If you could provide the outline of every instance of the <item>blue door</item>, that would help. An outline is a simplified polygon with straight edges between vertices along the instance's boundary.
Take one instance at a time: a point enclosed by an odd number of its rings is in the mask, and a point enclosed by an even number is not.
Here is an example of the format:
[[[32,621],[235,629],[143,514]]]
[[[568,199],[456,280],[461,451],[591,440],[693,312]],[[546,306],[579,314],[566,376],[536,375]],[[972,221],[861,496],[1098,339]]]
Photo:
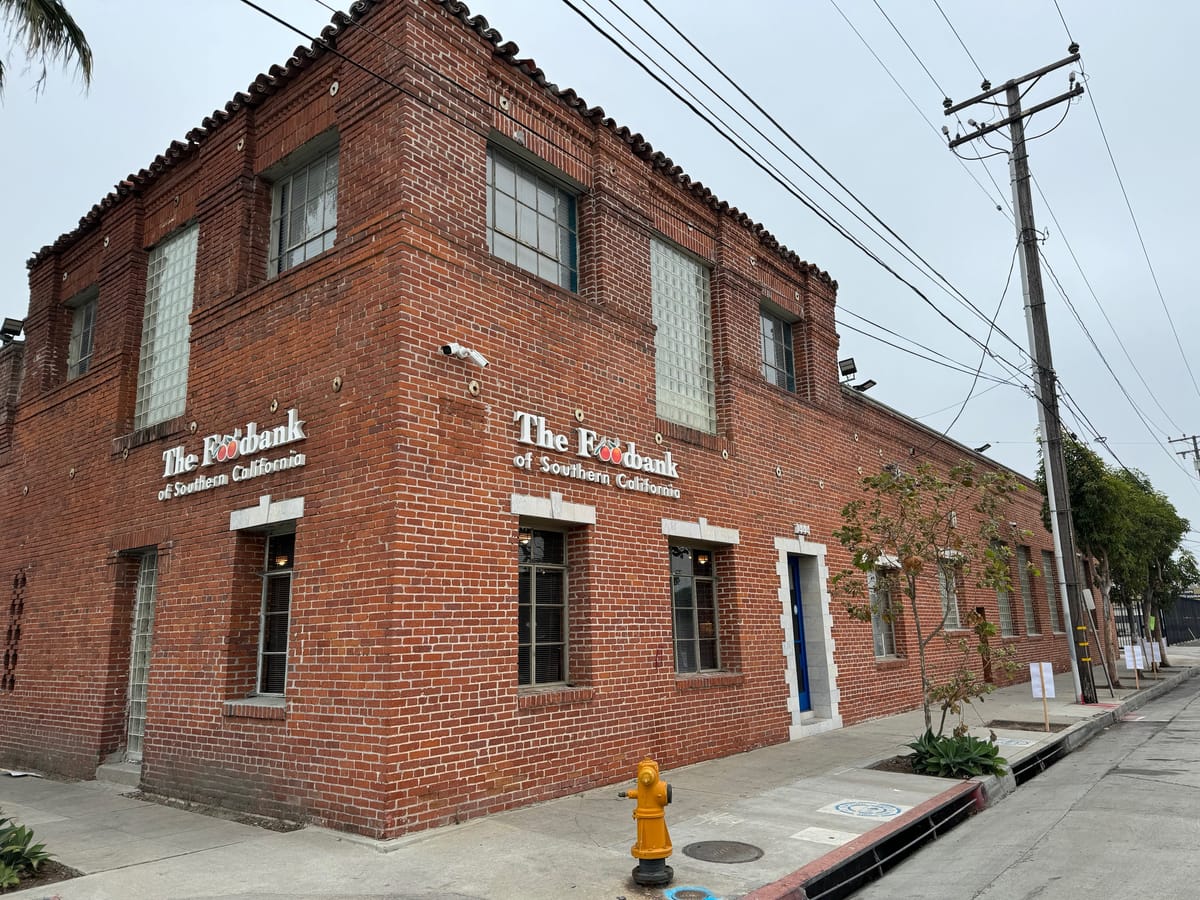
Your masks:
[[[800,584],[799,557],[788,556],[789,587],[791,599],[794,642],[794,654],[798,692],[799,711],[803,712],[811,710],[805,643],[802,600]]]

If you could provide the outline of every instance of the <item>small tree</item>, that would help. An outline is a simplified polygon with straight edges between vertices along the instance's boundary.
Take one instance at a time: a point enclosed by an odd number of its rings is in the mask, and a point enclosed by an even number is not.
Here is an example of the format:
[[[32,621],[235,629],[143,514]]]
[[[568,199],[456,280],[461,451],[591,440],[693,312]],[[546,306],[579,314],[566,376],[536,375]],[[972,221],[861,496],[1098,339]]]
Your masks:
[[[1021,485],[1008,473],[977,473],[970,462],[952,467],[944,478],[925,462],[908,473],[893,465],[862,480],[864,498],[849,502],[841,511],[843,525],[833,534],[850,553],[851,567],[833,576],[834,589],[844,597],[849,614],[866,621],[882,611],[874,608],[867,582],[869,578],[883,578],[905,598],[903,609],[912,619],[917,646],[926,730],[932,729],[931,703],[947,698],[935,693],[927,658],[929,644],[944,634],[949,607],[941,603],[940,614],[929,614],[930,605],[923,604],[920,589],[924,583],[975,576],[978,586],[1009,590],[1008,551],[1000,542],[1004,507]],[[959,528],[959,515],[975,520],[975,530]],[[952,689],[948,692],[961,701],[961,692]],[[893,608],[885,613],[896,617],[900,611]]]

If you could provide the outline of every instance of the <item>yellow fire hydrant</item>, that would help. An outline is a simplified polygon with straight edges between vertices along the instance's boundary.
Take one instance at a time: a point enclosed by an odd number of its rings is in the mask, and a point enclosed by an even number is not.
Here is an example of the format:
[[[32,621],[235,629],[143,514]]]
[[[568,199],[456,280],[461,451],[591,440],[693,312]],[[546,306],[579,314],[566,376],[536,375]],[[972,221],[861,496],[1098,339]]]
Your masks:
[[[637,774],[637,787],[620,793],[618,797],[638,800],[633,815],[636,825],[636,841],[631,850],[631,855],[640,861],[632,872],[636,884],[658,886],[670,883],[673,877],[673,869],[664,862],[672,853],[672,846],[666,825],[664,809],[671,801],[672,794],[670,785],[660,779],[658,763],[648,758],[639,762]]]

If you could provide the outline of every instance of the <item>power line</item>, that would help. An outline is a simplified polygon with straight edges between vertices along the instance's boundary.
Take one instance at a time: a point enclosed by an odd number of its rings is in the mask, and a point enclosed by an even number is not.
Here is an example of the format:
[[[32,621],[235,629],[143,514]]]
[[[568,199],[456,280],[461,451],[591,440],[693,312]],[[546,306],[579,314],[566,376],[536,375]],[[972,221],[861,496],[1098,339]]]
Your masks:
[[[1081,59],[1080,68],[1084,80],[1090,82],[1087,94],[1106,151],[1132,223],[1145,261],[1153,283],[1185,367],[1198,398],[1200,398],[1200,388],[1170,312],[1135,213],[1095,101],[1095,91],[1091,84]],[[1074,41],[1058,1],[1054,0],[1054,4],[1069,40]]]
[[[988,81],[986,76],[954,26],[938,1],[939,0],[932,0],[935,6],[944,19],[968,57],[976,69],[983,81]]]
[[[1083,268],[1048,200],[1035,177],[1033,183],[1071,258],[1093,300],[1121,349],[1127,361],[1136,374],[1152,400],[1176,431],[1183,431],[1159,401],[1156,392],[1152,390],[1128,350],[1118,331],[1113,324]],[[1054,278],[1057,286],[1058,279]]]
[[[916,112],[926,123],[942,143],[942,133],[928,117],[896,77],[867,40],[839,6],[835,0],[830,0],[831,4],[890,79]],[[989,170],[984,166],[984,170],[1000,198],[1000,204],[988,191],[966,164],[963,157],[953,154],[963,170],[976,184],[998,211],[1003,211],[1004,207],[1008,207],[1008,216],[1011,222],[1011,205]]]
[[[947,293],[960,304],[964,303],[982,321],[988,321],[982,311],[880,217],[859,197],[810,152],[773,116],[760,104],[733,78],[649,0],[641,0],[645,5],[732,87],[785,138],[802,153],[923,265],[935,277],[930,280],[942,282]],[[822,190],[922,274],[930,276],[834,194],[720,94],[708,87],[707,82],[631,15],[614,2],[613,6],[691,76],[706,87],[717,99]],[[581,0],[624,39],[650,60],[677,85],[695,99],[695,95],[672,76],[648,53],[596,9],[589,0]],[[1021,345],[1005,334],[1006,338],[1023,353]]]
[[[771,171],[767,165],[753,155],[736,140],[716,126],[714,122],[702,114],[697,107],[686,99],[583,12],[570,0],[561,0],[564,4],[692,112],[709,126],[715,133],[732,146],[840,235],[894,278],[906,286],[934,311],[941,318],[982,349],[985,344],[961,326],[942,310],[922,291],[898,272],[803,193]],[[1016,368],[1010,363],[988,349],[989,356],[1005,365]],[[1003,334],[1020,350],[1020,345],[1002,331],[996,330]],[[984,315],[976,308],[976,315]]]

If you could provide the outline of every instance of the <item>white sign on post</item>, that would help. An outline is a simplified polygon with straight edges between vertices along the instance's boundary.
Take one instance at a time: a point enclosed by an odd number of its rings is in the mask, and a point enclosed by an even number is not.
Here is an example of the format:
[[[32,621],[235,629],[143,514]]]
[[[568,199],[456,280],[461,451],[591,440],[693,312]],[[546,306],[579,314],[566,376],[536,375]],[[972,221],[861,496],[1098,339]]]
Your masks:
[[[1156,665],[1162,665],[1162,659],[1161,648],[1157,641],[1152,641],[1150,644],[1152,662]]]
[[[1030,664],[1031,683],[1034,699],[1055,698],[1055,689],[1052,662],[1032,662]]]
[[[1141,645],[1127,645],[1123,648],[1125,663],[1125,667],[1131,671],[1145,668],[1143,651]]]

